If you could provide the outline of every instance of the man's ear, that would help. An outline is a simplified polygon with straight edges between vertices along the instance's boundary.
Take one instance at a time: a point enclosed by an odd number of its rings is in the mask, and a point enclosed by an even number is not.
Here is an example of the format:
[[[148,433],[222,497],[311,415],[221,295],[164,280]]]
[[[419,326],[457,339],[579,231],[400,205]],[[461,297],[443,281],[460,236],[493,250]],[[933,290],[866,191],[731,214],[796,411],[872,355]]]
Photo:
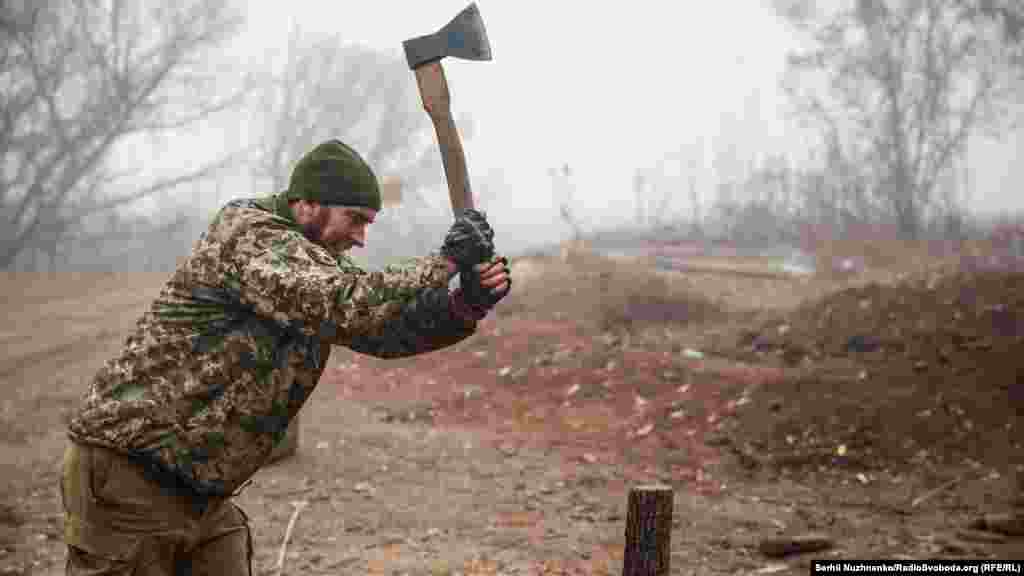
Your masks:
[[[305,220],[314,218],[317,214],[317,209],[318,205],[305,199],[298,199],[293,206],[293,210],[296,216]]]
[[[316,219],[323,217],[325,212],[327,211],[327,207],[317,202],[313,201],[307,201],[308,213],[311,218]]]

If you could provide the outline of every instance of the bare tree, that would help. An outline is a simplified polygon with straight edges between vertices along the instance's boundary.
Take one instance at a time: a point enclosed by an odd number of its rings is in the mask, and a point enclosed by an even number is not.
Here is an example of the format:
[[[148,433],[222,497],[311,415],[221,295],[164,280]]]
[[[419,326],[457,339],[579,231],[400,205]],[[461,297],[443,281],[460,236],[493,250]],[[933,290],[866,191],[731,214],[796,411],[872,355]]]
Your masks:
[[[225,94],[223,78],[207,69],[208,57],[237,31],[240,20],[226,0],[201,0],[174,2],[111,0],[69,0],[65,2],[26,0],[0,1],[0,152],[0,268],[8,268],[27,250],[41,250],[53,254],[86,217],[210,176],[231,160],[223,157],[176,176],[146,181],[135,191],[113,195],[109,192],[129,174],[112,170],[109,160],[115,147],[133,136],[161,134],[189,126],[240,103],[244,86]]]
[[[686,166],[687,174],[687,185],[690,204],[692,224],[695,231],[700,232],[702,227],[702,204],[698,182],[699,175],[703,168],[703,142],[701,142],[701,146],[696,148],[689,154]]]
[[[575,187],[572,177],[572,170],[566,162],[559,168],[548,168],[548,174],[552,181],[553,202],[557,205],[560,219],[570,229],[572,242],[578,242],[582,241],[583,229],[581,217],[578,211],[579,207],[576,203]]]
[[[646,228],[672,227],[677,225],[681,215],[672,212],[672,202],[677,195],[685,194],[689,203],[692,226],[699,227],[701,218],[702,204],[698,183],[703,168],[703,142],[699,141],[692,144],[680,146],[678,150],[668,152],[651,166],[634,168],[632,183],[634,198],[634,223],[637,227]]]
[[[634,219],[637,226],[642,227],[646,226],[648,222],[647,203],[648,180],[643,170],[639,168],[634,170],[632,185],[635,202],[635,212]]]
[[[666,163],[669,157],[661,157],[654,166],[634,169],[633,188],[635,200],[635,225],[642,227],[660,227],[668,224],[670,207],[674,194],[678,189],[678,184],[674,178],[669,178],[666,174]]]
[[[1018,5],[1000,0],[860,0],[840,3],[837,9],[824,9],[812,2],[779,0],[780,10],[795,27],[809,36],[810,47],[790,55],[788,88],[801,113],[823,124],[829,134],[843,141],[831,150],[846,153],[846,166],[859,166],[874,198],[908,238],[919,235],[923,215],[932,203],[936,183],[971,135],[981,129],[999,129],[1008,117],[1004,106],[1013,100],[1018,68],[1013,64],[1020,55],[1020,44],[1015,40]]]
[[[369,242],[367,248],[369,258],[378,262],[397,255],[412,255],[418,252],[427,236],[441,231],[446,213],[425,199],[424,190],[443,184],[440,159],[427,116],[422,110],[413,76],[404,62],[390,55],[357,45],[344,43],[340,35],[310,39],[294,25],[288,41],[286,62],[274,77],[268,79],[260,112],[266,127],[252,176],[267,183],[274,192],[285,190],[292,165],[306,152],[325,139],[338,138],[358,149],[379,175],[400,175],[402,184],[401,205],[387,207],[376,221],[374,235],[386,236],[387,242]],[[459,122],[465,139],[471,138],[472,121],[466,118]]]

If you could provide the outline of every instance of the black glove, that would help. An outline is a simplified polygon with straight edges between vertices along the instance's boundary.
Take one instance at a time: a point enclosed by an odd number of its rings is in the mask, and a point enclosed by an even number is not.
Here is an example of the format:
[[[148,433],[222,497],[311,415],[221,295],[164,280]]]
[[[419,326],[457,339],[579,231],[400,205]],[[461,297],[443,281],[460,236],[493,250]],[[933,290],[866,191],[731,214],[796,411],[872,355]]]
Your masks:
[[[494,262],[502,262],[509,277],[506,289],[498,294],[493,294],[490,288],[482,287],[480,274],[474,267],[460,272],[460,285],[467,305],[489,311],[510,292],[512,280],[507,258],[499,256]]]
[[[472,269],[475,265],[489,260],[494,254],[493,238],[494,234],[483,213],[472,209],[466,209],[458,216],[448,232],[441,248],[441,254],[455,262],[461,272]]]

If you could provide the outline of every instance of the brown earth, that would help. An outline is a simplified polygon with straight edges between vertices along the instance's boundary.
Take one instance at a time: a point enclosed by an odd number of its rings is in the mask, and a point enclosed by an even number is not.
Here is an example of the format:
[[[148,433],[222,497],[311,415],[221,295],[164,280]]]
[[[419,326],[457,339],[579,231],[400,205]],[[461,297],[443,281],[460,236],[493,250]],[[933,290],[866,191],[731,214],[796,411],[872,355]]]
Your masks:
[[[239,500],[253,520],[260,574],[274,573],[285,527],[299,509],[283,567],[289,574],[618,574],[621,570],[626,495],[631,486],[658,481],[675,490],[672,574],[806,573],[810,557],[1021,557],[1021,542],[957,532],[971,516],[1006,504],[1009,462],[1022,462],[1011,388],[1021,381],[1024,275],[974,266],[958,275],[932,255],[905,248],[897,263],[870,261],[869,269],[851,276],[824,275],[806,279],[722,273],[655,273],[642,262],[609,260],[574,251],[564,260],[537,257],[516,262],[516,291],[474,337],[449,350],[408,360],[382,361],[339,350],[302,417],[302,444],[298,456],[262,470]],[[74,406],[90,375],[119,344],[163,278],[151,275],[18,275],[0,278],[6,318],[0,362],[2,420],[0,428],[0,574],[60,574],[63,560],[56,472],[63,449],[62,417]],[[765,537],[822,532],[835,543],[830,551],[779,559],[763,556],[756,544]]]

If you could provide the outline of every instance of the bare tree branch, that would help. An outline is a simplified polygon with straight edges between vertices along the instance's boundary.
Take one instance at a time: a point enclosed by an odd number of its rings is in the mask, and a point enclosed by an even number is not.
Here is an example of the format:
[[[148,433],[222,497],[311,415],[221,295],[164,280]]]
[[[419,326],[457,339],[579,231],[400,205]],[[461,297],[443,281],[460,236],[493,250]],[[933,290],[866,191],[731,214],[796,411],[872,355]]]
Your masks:
[[[800,114],[833,133],[840,133],[846,145],[834,148],[853,155],[848,164],[861,166],[862,174],[871,175],[871,186],[880,200],[884,200],[906,235],[916,235],[938,179],[973,134],[982,128],[1005,125],[1007,119],[991,112],[1007,97],[1006,86],[1020,75],[1024,61],[1013,58],[1021,51],[1015,25],[1019,3],[996,0],[859,0],[850,7],[813,13],[780,0],[780,12],[811,38],[811,47],[789,55],[787,90]],[[797,83],[793,77],[825,79],[826,89],[818,90],[812,82]],[[1000,37],[991,33],[994,25],[1006,32]]]
[[[290,35],[284,68],[266,80],[262,96],[265,132],[261,139],[252,173],[255,177],[268,182],[275,193],[284,190],[293,165],[305,153],[324,140],[338,138],[355,147],[381,177],[386,174],[401,175],[403,184],[402,205],[388,208],[377,221],[374,229],[412,227],[412,238],[387,238],[388,245],[373,243],[366,246],[372,257],[382,256],[389,250],[396,253],[413,252],[421,246],[432,225],[443,222],[443,213],[435,210],[422,194],[423,189],[442,184],[440,161],[426,115],[420,105],[413,77],[404,63],[390,56],[357,45],[345,44],[339,35],[322,38],[310,38],[294,27]]]
[[[236,31],[241,19],[229,8],[228,0],[188,0],[178,3],[77,0],[62,3],[49,1],[0,4],[0,27],[6,38],[0,49],[0,76],[10,86],[0,93],[0,161],[10,169],[0,174],[0,201],[4,226],[0,233],[0,268],[10,267],[19,254],[30,246],[49,250],[40,243],[59,243],[82,218],[72,212],[80,206],[112,207],[195,179],[196,173],[145,185],[135,193],[115,198],[103,199],[116,177],[107,164],[115,145],[128,135],[163,132],[187,126],[238,105],[246,86],[223,95],[215,77],[203,70],[207,57]]]
[[[236,164],[242,154],[238,153],[207,164],[196,170],[169,178],[161,179],[130,193],[101,200],[78,206],[73,215],[74,220],[80,220],[90,215],[134,202],[177,187],[183,184],[191,183],[212,177],[229,166]]]

